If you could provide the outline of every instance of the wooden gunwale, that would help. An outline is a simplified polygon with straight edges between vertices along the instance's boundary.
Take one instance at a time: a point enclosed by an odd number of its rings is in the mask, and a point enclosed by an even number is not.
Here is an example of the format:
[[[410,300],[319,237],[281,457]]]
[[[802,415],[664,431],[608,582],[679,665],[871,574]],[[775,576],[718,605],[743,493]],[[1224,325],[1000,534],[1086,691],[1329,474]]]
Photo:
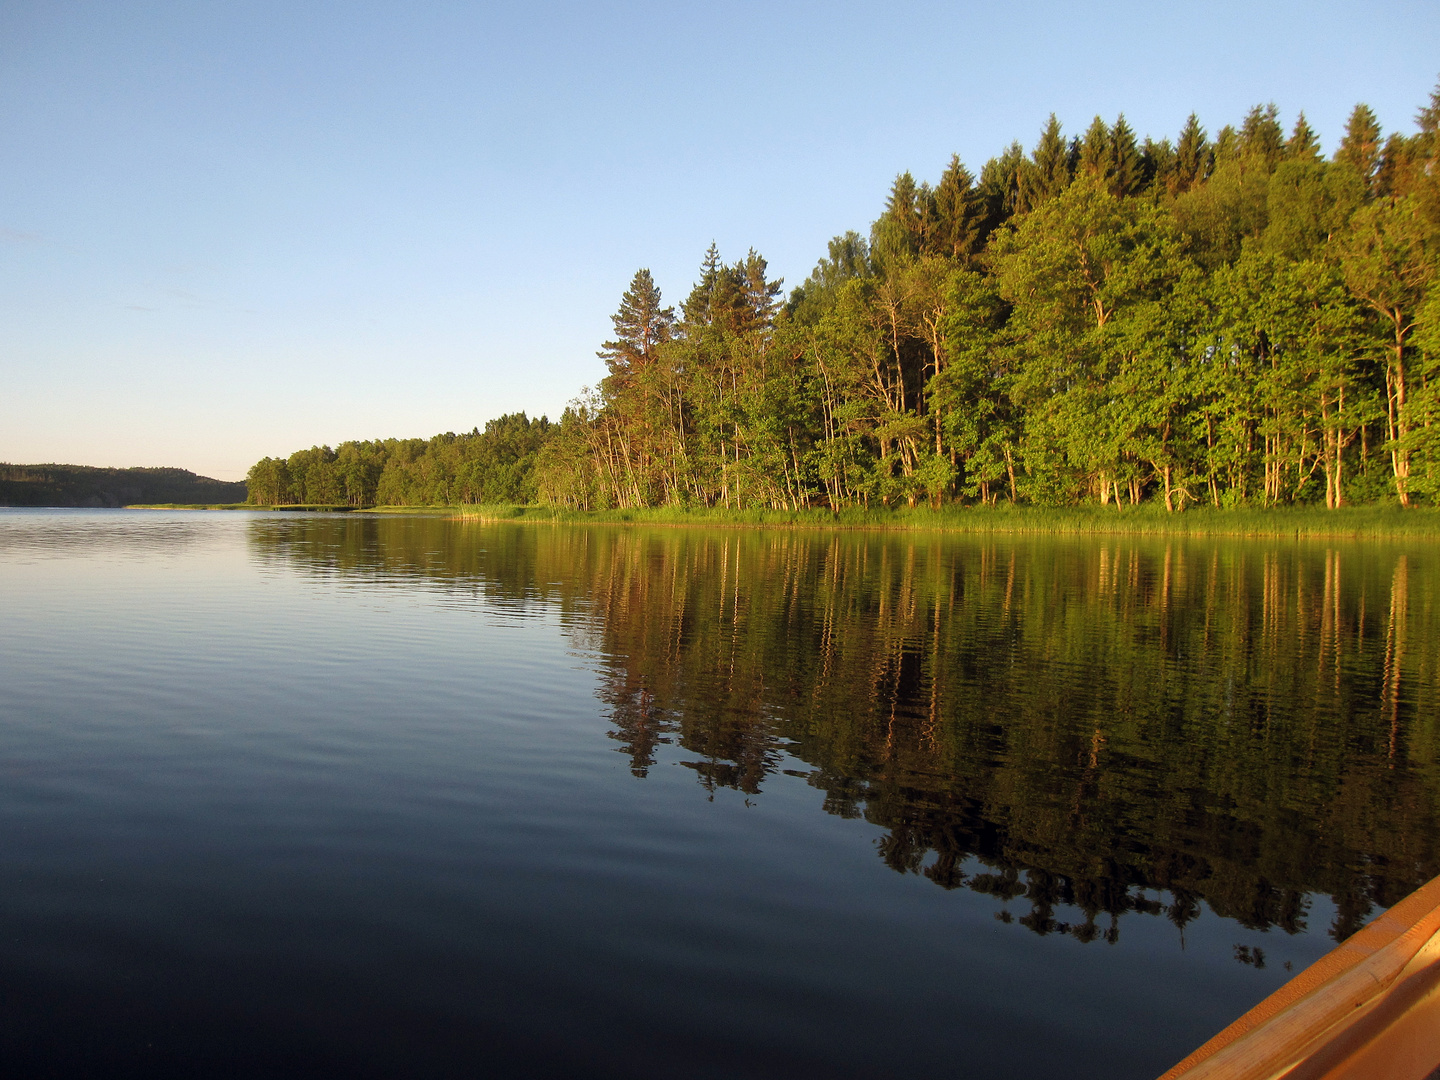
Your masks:
[[[1166,1072],[1159,1080],[1417,1080],[1440,1076],[1440,903],[1439,876],[1372,921]]]

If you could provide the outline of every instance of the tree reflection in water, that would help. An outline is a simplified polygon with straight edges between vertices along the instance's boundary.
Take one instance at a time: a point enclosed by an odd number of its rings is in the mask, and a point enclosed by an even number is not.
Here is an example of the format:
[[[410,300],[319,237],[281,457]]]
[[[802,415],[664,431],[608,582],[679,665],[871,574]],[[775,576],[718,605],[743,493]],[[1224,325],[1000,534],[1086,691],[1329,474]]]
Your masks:
[[[779,772],[800,776],[822,794],[824,811],[879,827],[878,855],[894,870],[1029,906],[1017,921],[1036,933],[1114,942],[1127,912],[1166,917],[1182,928],[1206,905],[1252,929],[1304,930],[1310,893],[1330,894],[1338,911],[1329,933],[1341,939],[1439,870],[1437,558],[1429,548],[1211,540],[1079,539],[497,525],[429,518],[255,520],[250,539],[258,556],[325,573],[409,581],[511,610],[557,610],[574,645],[597,656],[609,733],[642,779],[669,745],[708,792],[728,787],[755,798]],[[1081,921],[1059,921],[1057,908],[1081,911]]]

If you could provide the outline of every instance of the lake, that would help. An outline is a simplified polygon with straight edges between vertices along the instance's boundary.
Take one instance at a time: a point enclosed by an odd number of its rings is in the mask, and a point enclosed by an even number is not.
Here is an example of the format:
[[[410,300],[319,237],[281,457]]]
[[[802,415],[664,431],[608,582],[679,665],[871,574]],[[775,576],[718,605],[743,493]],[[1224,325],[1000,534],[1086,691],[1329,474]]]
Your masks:
[[[1440,868],[1440,545],[550,526],[362,515],[0,510],[0,1054],[13,1074],[106,1076],[1064,1077],[1152,1078]]]

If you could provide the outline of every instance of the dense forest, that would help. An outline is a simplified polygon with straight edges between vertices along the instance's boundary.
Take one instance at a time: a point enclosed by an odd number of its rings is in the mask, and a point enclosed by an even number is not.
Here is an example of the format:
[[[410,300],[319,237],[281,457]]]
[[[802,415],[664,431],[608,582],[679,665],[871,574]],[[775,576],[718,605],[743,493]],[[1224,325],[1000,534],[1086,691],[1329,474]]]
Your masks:
[[[1167,507],[1435,501],[1440,489],[1440,317],[1440,87],[1407,134],[1383,132],[1371,108],[1358,104],[1328,159],[1302,112],[1286,130],[1272,104],[1210,135],[1193,114],[1174,140],[1139,139],[1122,116],[1068,136],[1053,115],[1029,154],[1017,141],[974,174],[955,156],[934,185],[900,174],[868,236],[846,232],[787,299],[757,252],[727,264],[712,244],[680,309],[666,305],[648,270],[636,272],[601,352],[609,374],[573,402],[557,425],[510,415],[466,436],[344,444],[261,461],[250,472],[251,501],[382,503],[533,501],[584,509],[657,505],[786,508],[914,505],[926,501],[1135,504],[1150,499]]]
[[[220,481],[178,468],[108,468],[54,464],[34,465],[0,464],[0,506],[115,507],[139,503],[239,503],[246,500],[247,490],[245,483]]]
[[[392,439],[344,442],[334,449],[324,446],[296,452],[287,459],[264,458],[250,469],[247,479],[250,502],[255,504],[402,505],[418,506],[487,503],[531,503],[537,499],[534,472],[536,457],[553,429],[545,417],[532,421],[523,413],[502,416],[467,434],[446,433],[429,439]]]

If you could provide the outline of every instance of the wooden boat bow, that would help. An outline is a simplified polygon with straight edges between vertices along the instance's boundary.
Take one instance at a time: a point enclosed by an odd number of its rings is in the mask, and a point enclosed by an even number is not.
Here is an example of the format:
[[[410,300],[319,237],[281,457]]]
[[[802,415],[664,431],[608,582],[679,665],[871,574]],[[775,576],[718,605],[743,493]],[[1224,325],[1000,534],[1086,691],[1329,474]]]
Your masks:
[[[1159,1080],[1400,1080],[1440,1080],[1440,880],[1439,876],[1365,926],[1165,1073]]]

